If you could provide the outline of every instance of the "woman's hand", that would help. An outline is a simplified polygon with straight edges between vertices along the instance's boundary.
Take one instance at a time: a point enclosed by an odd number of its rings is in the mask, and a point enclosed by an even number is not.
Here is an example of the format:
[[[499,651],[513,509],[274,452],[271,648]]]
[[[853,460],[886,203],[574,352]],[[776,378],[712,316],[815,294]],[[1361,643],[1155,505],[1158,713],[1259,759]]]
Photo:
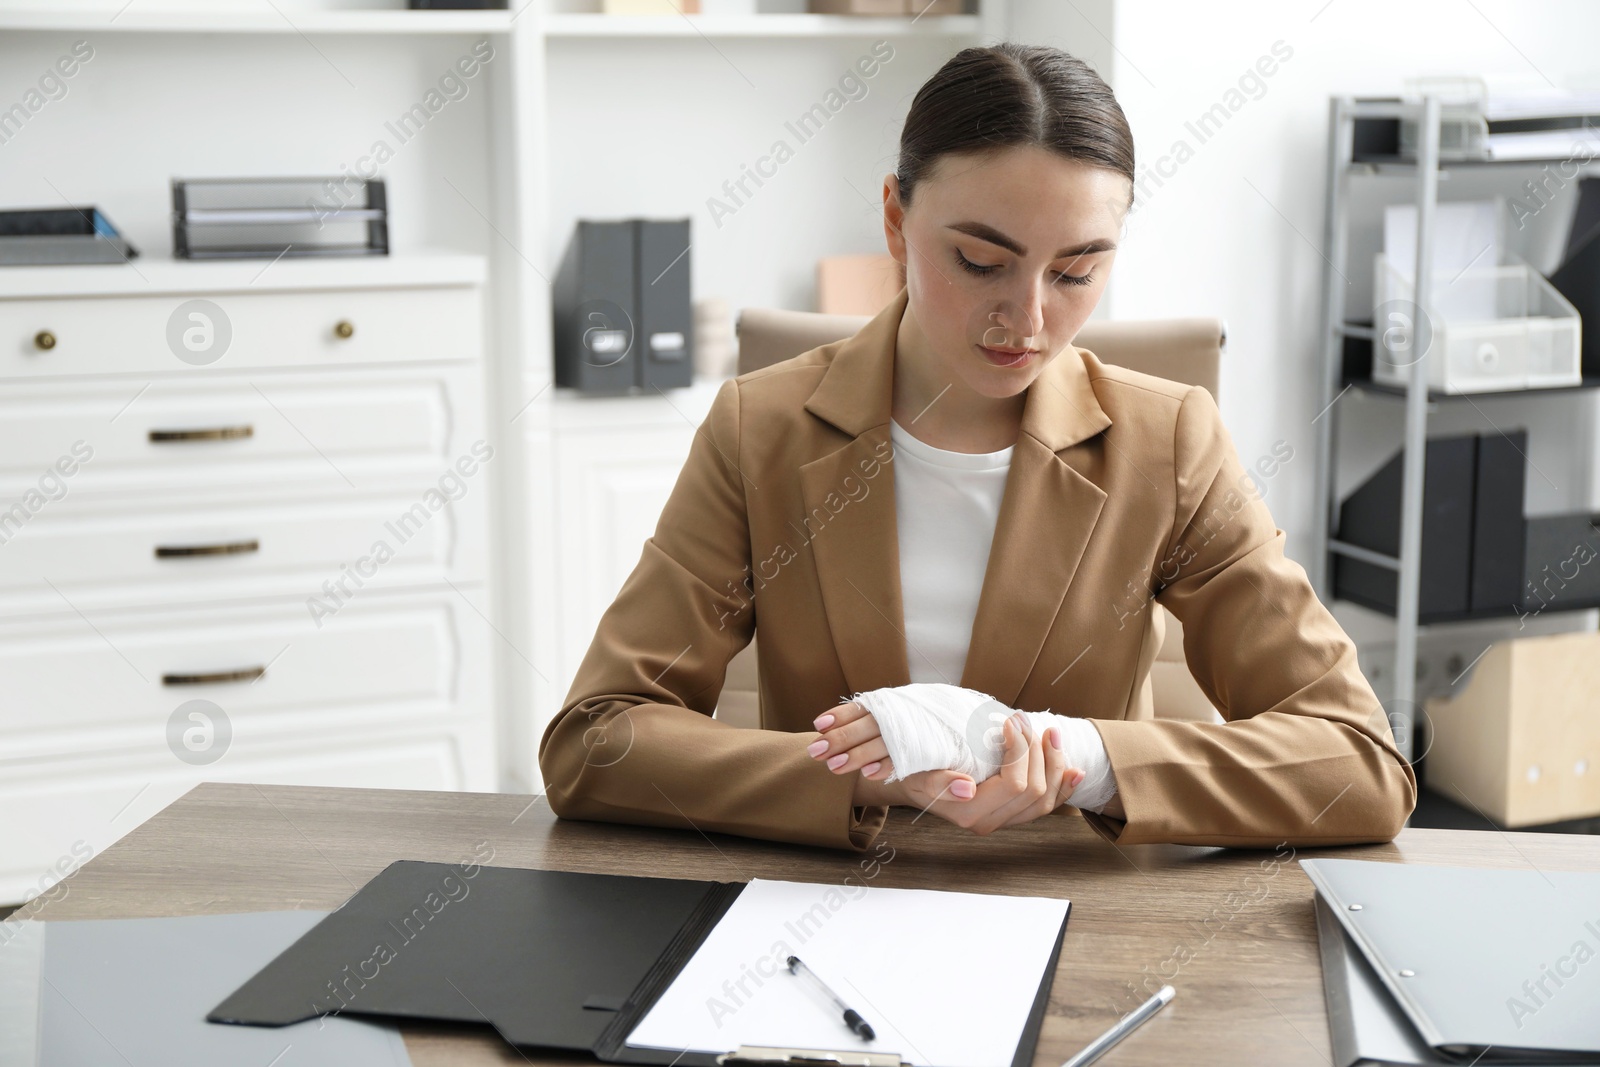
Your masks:
[[[849,702],[840,705],[818,716],[813,726],[825,735],[807,749],[813,759],[822,760],[835,773],[858,771],[870,779],[882,781],[892,773],[893,766],[875,720],[871,713],[857,703]]]
[[[932,770],[912,775],[893,783],[885,781],[892,772],[893,767],[874,717],[858,703],[850,702],[831,709],[814,720],[814,724],[824,735],[808,748],[813,759],[825,761],[834,774],[858,773],[852,800],[857,805],[914,805],[925,810],[936,799],[950,796],[963,803],[976,794],[976,784],[970,776],[950,770]]]
[[[1063,804],[1082,780],[1083,771],[1067,767],[1058,728],[1051,727],[1041,736],[1031,736],[1031,720],[1019,711],[1005,720],[1003,762],[999,772],[976,787],[969,776],[944,769],[919,773],[893,783],[858,782],[855,794],[857,804],[910,803],[983,836],[1007,826],[1022,824],[1049,813]],[[871,782],[880,782],[893,768],[873,716],[852,701],[818,717],[814,724],[824,734],[809,750],[813,758],[827,761],[834,774],[858,771]]]
[[[1004,753],[1000,771],[977,786],[976,795],[970,800],[935,799],[926,809],[982,837],[1007,826],[1020,825],[1052,812],[1066,801],[1084,777],[1084,771],[1068,767],[1058,727],[1051,726],[1040,735],[1033,735],[1031,720],[1022,711],[1007,717],[1003,725]]]

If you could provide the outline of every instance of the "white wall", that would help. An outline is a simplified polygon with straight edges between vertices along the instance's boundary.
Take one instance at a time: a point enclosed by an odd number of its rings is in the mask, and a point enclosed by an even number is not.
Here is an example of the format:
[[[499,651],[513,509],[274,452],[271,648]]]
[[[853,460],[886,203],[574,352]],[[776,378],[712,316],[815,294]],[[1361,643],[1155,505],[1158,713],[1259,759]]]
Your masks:
[[[1202,6],[1178,0],[1114,4],[1115,25],[1098,27],[1114,44],[1112,84],[1133,128],[1142,172],[1185,140],[1193,157],[1144,181],[1106,301],[1113,318],[1221,315],[1229,326],[1220,403],[1243,461],[1267,453],[1280,438],[1294,446],[1295,458],[1269,489],[1268,500],[1295,557],[1305,562],[1318,503],[1314,500],[1315,428],[1319,402],[1319,336],[1328,108],[1330,94],[1394,94],[1406,75],[1462,73],[1544,76],[1563,88],[1600,86],[1600,5],[1574,0],[1537,3],[1484,0],[1396,4],[1374,0],[1243,1]],[[1511,400],[1445,405],[1434,428],[1480,432],[1517,425],[1533,425],[1529,505],[1536,512],[1583,507],[1595,490],[1586,425],[1595,400],[1589,396],[1533,406]],[[1342,481],[1358,479],[1400,445],[1398,404],[1352,395],[1339,402],[1352,457]],[[1202,142],[1186,125],[1223,98],[1278,40],[1292,52],[1212,136]],[[1350,306],[1370,308],[1370,248],[1357,242],[1352,247]],[[1564,232],[1567,205],[1551,206],[1527,237],[1533,259],[1551,251],[1550,232]],[[1440,198],[1473,196],[1474,190],[1454,177]],[[1082,16],[1064,10],[1057,24],[1076,31]],[[1392,183],[1396,200],[1410,196],[1404,183]]]
[[[751,39],[750,38],[554,39],[549,44],[551,160],[550,264],[557,263],[578,217],[690,216],[694,295],[724,297],[733,306],[815,307],[815,262],[825,255],[884,250],[880,194],[884,176],[893,170],[901,122],[916,90],[955,48],[951,39],[897,37],[888,43],[893,56],[862,84],[866,94],[848,102],[804,143],[787,125],[825,96],[862,56],[873,58],[874,38]],[[738,205],[721,190],[780,141],[794,151],[786,163],[762,165],[773,173]],[[715,196],[737,210],[717,220],[707,202]]]
[[[174,178],[323,174],[355,169],[382,139],[394,156],[379,171],[389,185],[392,244],[399,251],[429,244],[484,254],[495,239],[478,212],[490,210],[487,159],[487,69],[465,82],[466,94],[447,104],[406,142],[384,125],[412,107],[481,37],[78,33],[30,32],[0,33],[0,109],[17,102],[76,40],[86,40],[94,54],[66,83],[66,95],[43,106],[0,150],[0,205],[47,207],[95,204],[150,258],[167,258],[171,252],[169,179]]]

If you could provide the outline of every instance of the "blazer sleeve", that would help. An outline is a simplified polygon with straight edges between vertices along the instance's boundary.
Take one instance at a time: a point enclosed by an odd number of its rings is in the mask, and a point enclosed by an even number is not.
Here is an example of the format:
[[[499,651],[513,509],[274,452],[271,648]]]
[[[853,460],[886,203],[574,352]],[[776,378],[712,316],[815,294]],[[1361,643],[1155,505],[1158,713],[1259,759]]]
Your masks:
[[[1117,844],[1158,842],[1257,847],[1391,841],[1415,806],[1417,785],[1413,770],[1395,745],[1386,712],[1357,666],[1355,646],[1317,596],[1303,569],[1284,555],[1285,539],[1240,463],[1210,393],[1198,387],[1187,392],[1177,417],[1174,440],[1176,516],[1166,551],[1155,572],[1155,597],[1183,623],[1185,659],[1195,679],[1226,720],[1223,724],[1160,720],[1092,720],[1103,738],[1127,820],[1085,811],[1083,816],[1098,833]]]
[[[804,751],[820,735],[735,727],[712,718],[730,659],[750,642],[756,624],[754,602],[737,596],[751,559],[746,490],[756,490],[741,471],[739,385],[725,381],[693,439],[690,452],[639,561],[602,617],[561,709],[542,732],[538,756],[548,802],[560,817],[665,826],[846,849],[868,848],[886,820],[887,808],[853,806],[854,775],[835,775]]]

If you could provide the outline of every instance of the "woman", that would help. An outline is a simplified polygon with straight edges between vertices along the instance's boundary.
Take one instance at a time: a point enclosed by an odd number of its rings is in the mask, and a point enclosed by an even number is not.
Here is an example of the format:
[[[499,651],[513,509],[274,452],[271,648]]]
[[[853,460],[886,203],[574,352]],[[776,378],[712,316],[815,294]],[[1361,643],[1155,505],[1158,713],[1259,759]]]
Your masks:
[[[1070,343],[1103,294],[1134,188],[1132,135],[1110,89],[1083,63],[1053,48],[1006,45],[962,50],[917,92],[904,125],[897,168],[883,183],[885,240],[906,273],[903,291],[854,336],[722,384],[642,558],[601,620],[563,708],[544,732],[538,757],[558,816],[683,827],[858,850],[871,846],[891,804],[914,804],[981,835],[1037,818],[1081,797],[1092,776],[1098,800],[1079,808],[1097,833],[1118,844],[1164,842],[1265,847],[1391,840],[1415,805],[1416,783],[1344,633],[1319,601],[1241,465],[1208,392],[1110,366]],[[1048,730],[1006,720],[1002,768],[984,779],[946,767],[899,777],[868,697],[921,690],[914,682],[963,687],[1011,709],[1052,710]],[[1183,622],[1187,664],[1225,724],[1153,719],[1146,677],[1158,638],[1151,598]],[[712,718],[728,661],[750,641],[758,624],[763,730],[737,729]]]

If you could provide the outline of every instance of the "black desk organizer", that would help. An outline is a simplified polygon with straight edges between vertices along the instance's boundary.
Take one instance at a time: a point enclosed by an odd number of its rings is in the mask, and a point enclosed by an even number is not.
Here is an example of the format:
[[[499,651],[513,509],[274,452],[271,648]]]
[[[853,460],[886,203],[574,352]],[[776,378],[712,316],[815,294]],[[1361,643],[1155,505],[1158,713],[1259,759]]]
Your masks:
[[[171,180],[174,258],[203,259],[387,255],[389,251],[387,193],[383,180],[336,177],[304,177]]]

